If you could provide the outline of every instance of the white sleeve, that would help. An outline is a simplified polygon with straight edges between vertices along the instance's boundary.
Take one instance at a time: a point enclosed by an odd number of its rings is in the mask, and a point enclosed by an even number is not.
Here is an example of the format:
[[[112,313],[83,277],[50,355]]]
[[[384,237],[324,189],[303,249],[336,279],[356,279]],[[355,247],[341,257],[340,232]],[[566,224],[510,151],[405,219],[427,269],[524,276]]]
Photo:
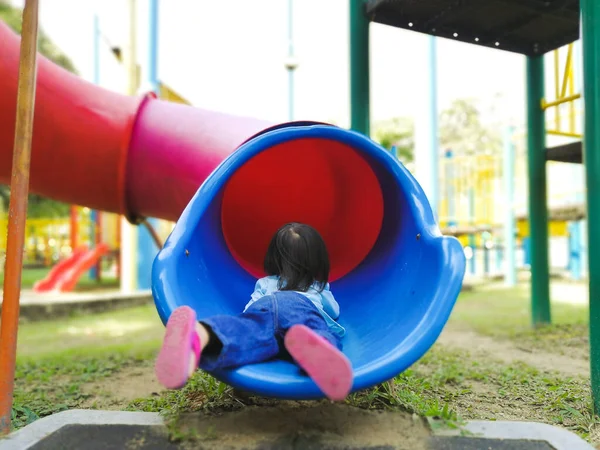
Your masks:
[[[329,284],[327,284],[325,288],[321,293],[323,309],[330,317],[334,319],[338,319],[340,314],[340,309],[339,305],[335,299],[333,295],[329,289]]]
[[[263,278],[259,279],[258,279],[255,285],[255,289],[251,295],[251,299],[250,300],[246,305],[244,309],[245,312],[248,308],[248,307],[261,298],[266,295],[266,288],[265,283]]]

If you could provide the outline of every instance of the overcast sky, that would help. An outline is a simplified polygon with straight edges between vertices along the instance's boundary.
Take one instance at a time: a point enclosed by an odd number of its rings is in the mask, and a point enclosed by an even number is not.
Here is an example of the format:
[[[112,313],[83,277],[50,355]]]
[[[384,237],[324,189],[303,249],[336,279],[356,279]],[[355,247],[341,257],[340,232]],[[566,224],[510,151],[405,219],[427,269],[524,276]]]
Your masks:
[[[287,120],[287,75],[284,65],[287,49],[287,2],[283,0],[232,0],[225,2],[202,0],[163,0],[160,5],[159,74],[161,79],[198,106],[233,113],[280,121]],[[319,120],[333,120],[342,126],[348,123],[349,95],[348,0],[295,0],[294,8],[295,48],[300,64],[296,74],[296,117]],[[438,72],[439,108],[444,109],[456,98],[473,97],[479,99],[483,108],[495,107],[495,120],[505,124],[511,118],[521,123],[524,117],[524,56],[438,38]],[[426,36],[373,23],[371,27],[371,63],[372,119],[377,120],[401,115],[412,116],[420,112],[427,73]],[[127,2],[123,0],[50,0],[41,2],[41,25],[60,48],[72,58],[84,78],[91,79],[93,72],[93,14],[98,13],[103,34],[114,44],[125,44],[127,33]],[[102,84],[113,89],[124,89],[124,73],[105,48],[102,57]],[[147,50],[147,1],[138,0],[138,54],[141,65],[145,65]],[[15,0],[13,4],[22,5],[23,0]]]

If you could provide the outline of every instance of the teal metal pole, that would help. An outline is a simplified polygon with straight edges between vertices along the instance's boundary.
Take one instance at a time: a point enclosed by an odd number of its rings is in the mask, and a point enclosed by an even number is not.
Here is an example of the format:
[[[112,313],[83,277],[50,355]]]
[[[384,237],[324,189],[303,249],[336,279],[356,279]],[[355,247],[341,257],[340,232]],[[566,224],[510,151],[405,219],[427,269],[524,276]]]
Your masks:
[[[145,79],[147,84],[154,93],[160,94],[160,83],[158,73],[159,5],[159,0],[149,0],[148,5],[148,49]],[[151,289],[151,273],[154,260],[159,250],[151,234],[144,226],[140,226],[138,234],[137,282],[138,289]],[[148,218],[149,223],[153,228],[157,227],[159,223],[158,219],[152,218]]]
[[[598,125],[600,121],[600,79],[598,75],[600,71],[600,3],[596,0],[581,0],[583,59],[583,82],[585,105],[584,140],[584,159],[586,172],[587,194],[587,220],[589,289],[591,382],[594,410],[596,414],[600,413],[600,239],[596,237],[600,226],[600,135],[598,131]]]
[[[437,41],[435,36],[428,36],[429,77],[429,99],[428,110],[430,130],[429,153],[430,188],[430,192],[427,192],[432,209],[436,218],[438,217],[439,199],[439,162],[438,121],[437,84]]]
[[[570,271],[572,279],[579,281],[581,278],[581,235],[582,221],[575,221],[568,224],[568,247],[569,257],[568,270]]]
[[[551,323],[549,279],[548,238],[547,201],[547,187],[545,149],[545,114],[541,107],[541,102],[544,96],[544,56],[527,57],[527,111],[528,133],[528,178],[531,262],[531,291],[532,321],[534,325]]]
[[[350,89],[351,129],[368,136],[370,135],[370,96],[369,67],[369,21],[365,11],[365,0],[349,0],[350,34]]]
[[[516,253],[515,224],[514,201],[514,182],[515,152],[513,140],[514,128],[511,126],[506,128],[504,139],[504,156],[503,160],[505,203],[504,241],[505,279],[505,285],[512,287],[516,285]]]
[[[99,18],[97,14],[95,14],[93,20],[93,67],[93,81],[96,85],[100,83],[100,33]],[[91,223],[90,228],[90,247],[95,247],[96,241],[96,231],[99,227],[99,212],[93,209],[90,214]],[[101,264],[98,263],[92,267],[89,272],[91,280],[99,280],[101,268]]]
[[[474,234],[468,234],[468,244],[472,251],[472,257],[470,261],[470,271],[472,275],[476,275],[476,238]],[[475,197],[474,188],[470,187],[468,192],[469,206],[469,213],[470,225],[475,225]]]
[[[495,247],[496,267],[496,271],[501,274],[502,266],[503,251],[502,246],[503,244],[502,239],[496,237],[495,242]]]
[[[445,169],[446,167],[445,173],[448,210],[448,225],[452,227],[457,225],[456,216],[455,205],[456,195],[454,189],[454,185],[455,177],[454,170],[453,153],[451,149],[447,149],[445,153],[446,162]]]
[[[288,60],[286,67],[288,71],[288,120],[293,122],[294,118],[295,106],[294,102],[295,98],[294,73],[296,66],[294,59],[293,25],[293,0],[288,0]]]

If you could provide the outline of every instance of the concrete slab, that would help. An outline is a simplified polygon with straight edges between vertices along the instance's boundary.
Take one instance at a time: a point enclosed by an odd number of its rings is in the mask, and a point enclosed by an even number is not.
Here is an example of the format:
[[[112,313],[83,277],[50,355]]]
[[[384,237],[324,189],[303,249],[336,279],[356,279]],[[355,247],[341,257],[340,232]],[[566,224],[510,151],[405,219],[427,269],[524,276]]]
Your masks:
[[[593,446],[589,444],[575,434],[564,429],[547,424],[528,422],[504,421],[471,421],[466,424],[465,430],[473,434],[495,439],[530,439],[548,442],[551,446],[557,450],[567,450],[571,449],[584,450],[595,450]]]
[[[30,450],[84,449],[89,450],[123,449],[134,450],[175,450],[181,448],[180,445],[169,442],[165,428],[161,426],[135,425],[66,425],[32,446]]]
[[[487,438],[459,437],[444,437],[434,436],[430,443],[430,450],[557,450],[551,446],[546,442],[529,440],[499,440]]]
[[[169,442],[164,429],[156,426],[124,425],[67,425],[35,445],[30,450],[84,449],[89,450],[124,449],[139,450],[177,450],[186,448],[185,444]],[[545,442],[521,440],[500,441],[482,438],[448,437],[435,437],[426,445],[428,450],[555,450]],[[400,445],[396,447],[386,446],[350,447],[342,444],[338,446],[324,443],[313,437],[286,437],[273,441],[259,443],[251,447],[244,447],[250,450],[278,450],[297,449],[308,450],[312,449],[341,450],[392,450],[408,448]],[[203,448],[202,444],[194,444],[192,448]]]
[[[0,450],[24,450],[31,449],[34,445],[66,426],[74,424],[81,425],[132,425],[155,426],[163,426],[163,419],[156,413],[130,412],[100,411],[86,410],[68,410],[40,419],[0,440]],[[77,448],[75,447],[65,447],[68,448]]]
[[[153,303],[153,299],[150,289],[131,293],[125,293],[115,290],[86,292],[82,293],[62,293],[58,292],[36,293],[30,290],[24,290],[21,296],[20,307],[20,315],[23,320],[32,321],[45,320],[58,317],[68,316],[74,313],[84,313],[103,312],[123,308]],[[0,312],[1,308],[2,293],[0,290]]]
[[[0,450],[47,450],[84,448],[88,450],[126,449],[143,450],[190,448],[184,443],[170,442],[161,417],[155,413],[71,410],[41,419],[0,441]],[[449,435],[447,431],[432,437],[424,442],[424,450],[594,450],[593,447],[574,434],[566,430],[544,424],[524,422],[495,422],[473,421],[467,423],[463,430],[454,431]],[[330,438],[327,442],[321,442],[321,434],[296,433],[279,435],[271,433],[259,442],[243,443],[243,448],[260,450],[313,449],[332,449],[343,448],[347,450],[377,449],[382,450],[404,449],[406,443],[400,442],[396,445],[348,446],[348,442],[332,443]],[[210,437],[205,436],[201,442],[194,442],[194,448],[220,448],[220,439],[216,436]],[[470,434],[461,436],[465,431]]]

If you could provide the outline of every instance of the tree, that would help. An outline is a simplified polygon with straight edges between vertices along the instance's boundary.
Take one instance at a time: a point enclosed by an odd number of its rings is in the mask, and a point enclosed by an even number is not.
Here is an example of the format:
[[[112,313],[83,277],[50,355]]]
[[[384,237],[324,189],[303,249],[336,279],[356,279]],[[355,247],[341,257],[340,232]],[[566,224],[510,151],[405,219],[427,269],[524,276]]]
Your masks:
[[[413,161],[414,157],[414,125],[411,119],[407,118],[396,117],[375,123],[373,136],[375,140],[379,142],[383,147],[389,150],[395,145],[398,158],[405,164]]]
[[[440,116],[440,142],[441,150],[452,149],[455,154],[474,154],[480,152],[485,152],[495,154],[501,152],[502,146],[502,141],[498,130],[484,125],[481,120],[481,115],[479,110],[472,99],[456,99],[449,108],[443,111]]]
[[[28,215],[31,217],[40,217],[63,216],[68,214],[69,206],[63,203],[52,200],[32,193],[29,197],[29,204]],[[41,54],[45,56],[58,65],[73,73],[77,73],[73,64],[69,58],[65,55],[55,46],[44,32],[40,28],[38,42],[38,49]],[[22,10],[13,7],[5,0],[0,0],[0,20],[4,21],[11,29],[20,34],[21,30]],[[0,185],[0,200],[3,204],[5,209],[8,209],[10,191],[8,186]]]

